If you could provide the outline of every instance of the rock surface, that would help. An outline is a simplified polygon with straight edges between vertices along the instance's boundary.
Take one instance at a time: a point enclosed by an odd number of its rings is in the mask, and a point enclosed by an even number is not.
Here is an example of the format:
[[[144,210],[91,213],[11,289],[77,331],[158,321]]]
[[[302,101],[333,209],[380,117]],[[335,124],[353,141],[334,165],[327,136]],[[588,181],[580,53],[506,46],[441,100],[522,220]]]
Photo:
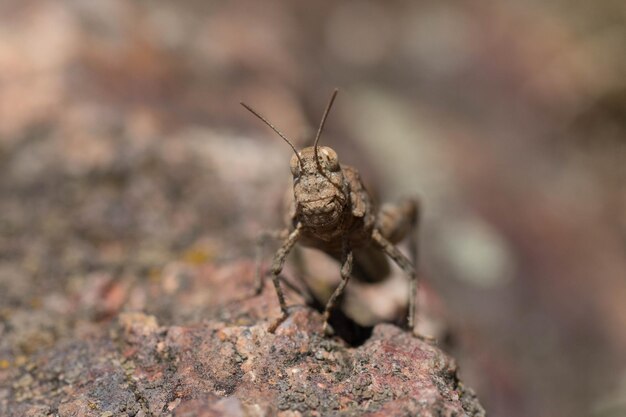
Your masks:
[[[178,286],[177,295],[181,301],[197,291],[196,285],[203,285],[203,298],[210,303],[207,320],[200,323],[180,326],[159,325],[155,316],[137,312],[121,312],[109,324],[58,343],[51,349],[42,350],[0,372],[0,416],[251,416],[346,415],[392,416],[399,415],[439,416],[483,416],[484,412],[473,393],[458,380],[455,362],[436,347],[420,340],[392,325],[382,324],[375,327],[371,336],[361,346],[351,347],[339,338],[328,339],[321,336],[321,316],[314,310],[304,305],[297,295],[289,293],[292,314],[273,335],[267,332],[268,323],[278,312],[276,297],[269,285],[259,297],[245,296],[250,290],[250,264],[242,262],[233,266],[196,268],[185,286]],[[237,288],[241,289],[239,299],[231,298]],[[153,294],[155,303],[160,295],[157,291]],[[160,287],[171,288],[171,283]]]

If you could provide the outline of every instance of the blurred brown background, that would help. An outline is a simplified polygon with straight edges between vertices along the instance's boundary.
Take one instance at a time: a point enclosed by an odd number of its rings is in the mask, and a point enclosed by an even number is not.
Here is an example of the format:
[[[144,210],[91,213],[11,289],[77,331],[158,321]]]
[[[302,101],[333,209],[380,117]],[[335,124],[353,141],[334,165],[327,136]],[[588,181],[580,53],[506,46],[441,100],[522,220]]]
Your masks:
[[[626,6],[619,0],[587,2],[491,1],[286,2],[11,0],[0,2],[0,370],[18,366],[24,357],[102,323],[122,309],[144,309],[165,321],[202,320],[201,307],[146,302],[137,288],[166,276],[170,262],[222,262],[251,255],[254,236],[261,229],[281,222],[276,212],[288,181],[290,149],[238,104],[246,100],[301,146],[308,144],[332,88],[342,89],[321,141],[336,148],[342,161],[358,166],[367,180],[378,185],[383,201],[418,192],[424,200],[422,268],[430,292],[438,295],[451,335],[450,351],[460,361],[462,378],[475,389],[490,416],[626,416],[626,53]]]

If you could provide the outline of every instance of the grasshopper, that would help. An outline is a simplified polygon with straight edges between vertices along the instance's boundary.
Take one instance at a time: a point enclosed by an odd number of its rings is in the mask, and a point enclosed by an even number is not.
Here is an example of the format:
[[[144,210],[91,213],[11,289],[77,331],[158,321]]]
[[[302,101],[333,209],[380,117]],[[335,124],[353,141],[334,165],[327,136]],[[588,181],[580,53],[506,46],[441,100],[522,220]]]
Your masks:
[[[335,89],[328,103],[320,123],[313,145],[298,151],[291,141],[265,118],[245,103],[240,104],[264,122],[288,144],[294,152],[290,162],[290,168],[293,178],[293,198],[287,206],[287,226],[282,230],[263,234],[259,239],[257,251],[256,288],[257,295],[262,291],[264,275],[261,271],[260,248],[268,238],[282,239],[282,244],[275,254],[269,271],[276,291],[282,315],[268,327],[271,334],[290,315],[280,283],[280,277],[286,258],[296,243],[321,250],[340,262],[341,281],[327,302],[324,311],[323,334],[330,335],[334,332],[329,324],[330,316],[351,277],[368,282],[380,282],[390,274],[389,257],[408,275],[410,285],[408,305],[407,329],[414,331],[418,282],[416,270],[417,250],[417,231],[420,211],[417,199],[407,198],[394,205],[385,205],[378,210],[360,178],[357,169],[340,163],[336,152],[329,147],[318,145],[325,123],[338,91]],[[411,261],[394,245],[408,236]]]

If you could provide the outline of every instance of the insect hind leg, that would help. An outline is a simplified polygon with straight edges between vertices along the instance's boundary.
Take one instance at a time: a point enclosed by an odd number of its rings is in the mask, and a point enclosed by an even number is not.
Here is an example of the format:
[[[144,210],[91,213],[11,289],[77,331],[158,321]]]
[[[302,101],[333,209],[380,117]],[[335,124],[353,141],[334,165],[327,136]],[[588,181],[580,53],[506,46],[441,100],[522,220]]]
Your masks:
[[[377,217],[376,227],[385,239],[394,244],[398,243],[407,237],[416,236],[420,218],[420,204],[419,199],[413,197],[403,199],[396,203],[387,203],[382,206]],[[417,246],[417,240],[413,238],[414,242],[411,245]],[[417,251],[417,247],[411,249]]]
[[[413,330],[415,326],[414,322],[417,311],[417,294],[419,285],[417,272],[418,252],[418,232],[420,216],[420,201],[416,198],[405,198],[397,203],[383,205],[379,213],[375,230],[372,237],[385,254],[392,258],[409,276],[410,281],[409,302],[409,308],[407,320],[407,326]],[[408,237],[410,262],[394,245]]]

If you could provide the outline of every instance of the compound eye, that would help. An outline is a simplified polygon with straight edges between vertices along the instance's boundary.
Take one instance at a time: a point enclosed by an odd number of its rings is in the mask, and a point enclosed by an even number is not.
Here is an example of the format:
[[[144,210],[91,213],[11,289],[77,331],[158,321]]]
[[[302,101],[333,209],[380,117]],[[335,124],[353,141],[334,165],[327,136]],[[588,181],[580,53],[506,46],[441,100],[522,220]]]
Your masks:
[[[340,167],[339,164],[337,153],[331,148],[327,147],[322,147],[320,150],[321,153],[326,156],[327,164],[328,169],[331,171],[338,171]]]
[[[290,162],[290,169],[293,175],[294,176],[298,176],[300,173],[299,159],[298,159],[297,155],[294,154],[291,159]]]

